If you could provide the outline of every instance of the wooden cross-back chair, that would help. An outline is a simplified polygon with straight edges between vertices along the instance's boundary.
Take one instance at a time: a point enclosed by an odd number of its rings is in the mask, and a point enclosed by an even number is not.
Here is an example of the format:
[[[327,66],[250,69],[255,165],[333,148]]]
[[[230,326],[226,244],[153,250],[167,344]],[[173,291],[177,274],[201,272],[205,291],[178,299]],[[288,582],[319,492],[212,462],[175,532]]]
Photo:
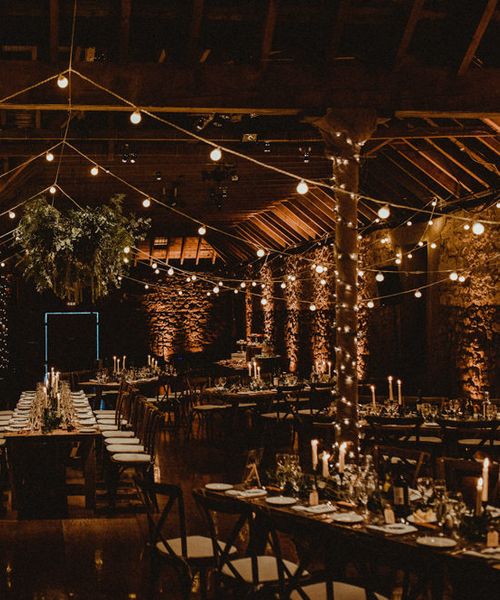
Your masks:
[[[431,475],[431,453],[415,449],[392,446],[388,446],[376,445],[373,450],[374,463],[380,478],[384,476],[388,468],[391,472],[394,468],[403,469],[409,480],[410,485],[415,487],[417,479],[424,474]]]
[[[420,428],[423,422],[422,417],[393,417],[385,416],[367,415],[366,419],[369,427],[365,430],[365,444],[368,443],[381,445],[404,446],[414,446],[418,444],[420,440]]]
[[[480,451],[493,456],[500,454],[500,419],[484,420],[480,420],[472,419],[468,420],[460,419],[437,419],[439,425],[440,425],[447,456],[461,456],[471,458],[476,452]]]
[[[438,478],[446,480],[446,485],[448,490],[456,492],[461,491],[469,504],[473,506],[475,500],[477,480],[482,477],[483,467],[482,461],[470,460],[465,460],[460,458],[442,457],[437,460],[436,468]],[[492,504],[498,505],[500,501],[499,470],[499,462],[490,462],[489,468],[488,487],[488,501]]]

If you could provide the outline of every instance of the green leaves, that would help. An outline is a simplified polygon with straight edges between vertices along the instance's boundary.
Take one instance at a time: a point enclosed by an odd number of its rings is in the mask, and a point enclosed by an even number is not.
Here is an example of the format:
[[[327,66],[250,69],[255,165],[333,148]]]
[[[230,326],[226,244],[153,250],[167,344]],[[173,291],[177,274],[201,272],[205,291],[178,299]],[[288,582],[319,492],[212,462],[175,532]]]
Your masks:
[[[111,288],[118,286],[127,266],[123,261],[123,250],[125,246],[134,246],[136,242],[143,239],[150,225],[150,220],[123,214],[122,204],[123,196],[114,196],[109,203],[93,208],[73,209],[64,214],[41,197],[27,204],[16,234],[16,241],[24,251],[25,276],[33,281],[38,292],[50,290],[61,299],[79,302],[83,301],[83,290],[90,289],[92,302],[107,295]]]

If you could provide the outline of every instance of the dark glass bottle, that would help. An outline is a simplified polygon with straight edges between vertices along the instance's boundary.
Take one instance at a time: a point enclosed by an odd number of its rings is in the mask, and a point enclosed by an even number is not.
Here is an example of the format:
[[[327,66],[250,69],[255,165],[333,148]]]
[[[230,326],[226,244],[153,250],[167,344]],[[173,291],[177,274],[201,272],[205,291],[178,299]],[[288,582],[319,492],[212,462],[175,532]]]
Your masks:
[[[409,498],[409,487],[401,468],[399,469],[393,481],[393,503],[395,516],[398,518],[405,518],[410,513]]]

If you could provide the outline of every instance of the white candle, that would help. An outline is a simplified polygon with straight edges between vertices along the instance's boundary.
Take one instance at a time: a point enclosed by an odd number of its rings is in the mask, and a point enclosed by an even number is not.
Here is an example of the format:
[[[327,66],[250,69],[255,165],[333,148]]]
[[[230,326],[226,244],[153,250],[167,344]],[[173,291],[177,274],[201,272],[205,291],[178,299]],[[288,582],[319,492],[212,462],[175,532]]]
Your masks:
[[[397,381],[398,400],[398,404],[401,405],[402,405],[402,382],[399,378]]]
[[[126,364],[126,355],[124,355],[123,358],[123,367],[122,365],[123,370],[125,370]]]
[[[248,362],[248,374],[250,378],[252,375],[252,363],[250,362]]]
[[[318,440],[314,438],[311,442],[312,462],[312,467],[315,471],[318,465]]]
[[[331,455],[323,451],[322,456],[322,476],[326,478],[329,477],[329,467],[328,463],[330,456]]]
[[[117,367],[117,357],[115,356],[113,356],[113,372],[116,373]]]
[[[482,503],[483,483],[483,479],[479,478],[477,482],[476,491],[476,499],[475,514],[476,516],[480,516],[482,511]]]
[[[150,366],[151,366],[151,357],[148,353],[147,365]]]
[[[483,485],[482,490],[482,502],[488,502],[489,491],[488,486],[489,488],[489,458],[486,457],[483,461],[482,478]]]
[[[389,401],[393,401],[394,400],[393,393],[393,387],[392,382],[393,384],[393,378],[392,376],[388,376],[389,394]]]
[[[376,390],[375,385],[370,385],[371,394],[372,398],[372,402],[373,408],[376,408]]]
[[[328,366],[328,376],[330,379],[331,375],[331,370],[332,362],[329,360],[327,364]]]
[[[347,445],[345,441],[340,445],[339,452],[339,473],[343,473],[345,469],[345,458]]]
[[[120,371],[120,360],[121,359],[117,358],[117,363],[116,372],[119,373]]]
[[[255,360],[253,361],[254,373],[254,377],[257,378],[257,364]]]
[[[257,368],[257,376],[259,380],[261,376],[261,368],[259,365]]]
[[[322,374],[325,374],[326,372],[326,362],[324,359],[322,362]]]

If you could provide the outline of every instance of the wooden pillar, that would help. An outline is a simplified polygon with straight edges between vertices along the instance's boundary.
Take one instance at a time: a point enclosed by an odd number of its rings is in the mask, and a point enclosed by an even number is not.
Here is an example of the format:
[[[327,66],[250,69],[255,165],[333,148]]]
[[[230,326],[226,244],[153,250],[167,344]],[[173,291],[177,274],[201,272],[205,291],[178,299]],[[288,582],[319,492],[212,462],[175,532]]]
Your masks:
[[[337,215],[335,236],[336,272],[336,365],[338,398],[336,410],[339,440],[352,442],[356,451],[358,440],[357,415],[357,309],[358,285],[357,281],[358,261],[358,234],[357,230],[360,154],[363,143],[369,138],[376,125],[376,114],[374,110],[356,110],[328,111],[327,115],[314,123],[323,136],[327,156],[331,159],[333,170],[332,186],[335,190],[335,208]]]

